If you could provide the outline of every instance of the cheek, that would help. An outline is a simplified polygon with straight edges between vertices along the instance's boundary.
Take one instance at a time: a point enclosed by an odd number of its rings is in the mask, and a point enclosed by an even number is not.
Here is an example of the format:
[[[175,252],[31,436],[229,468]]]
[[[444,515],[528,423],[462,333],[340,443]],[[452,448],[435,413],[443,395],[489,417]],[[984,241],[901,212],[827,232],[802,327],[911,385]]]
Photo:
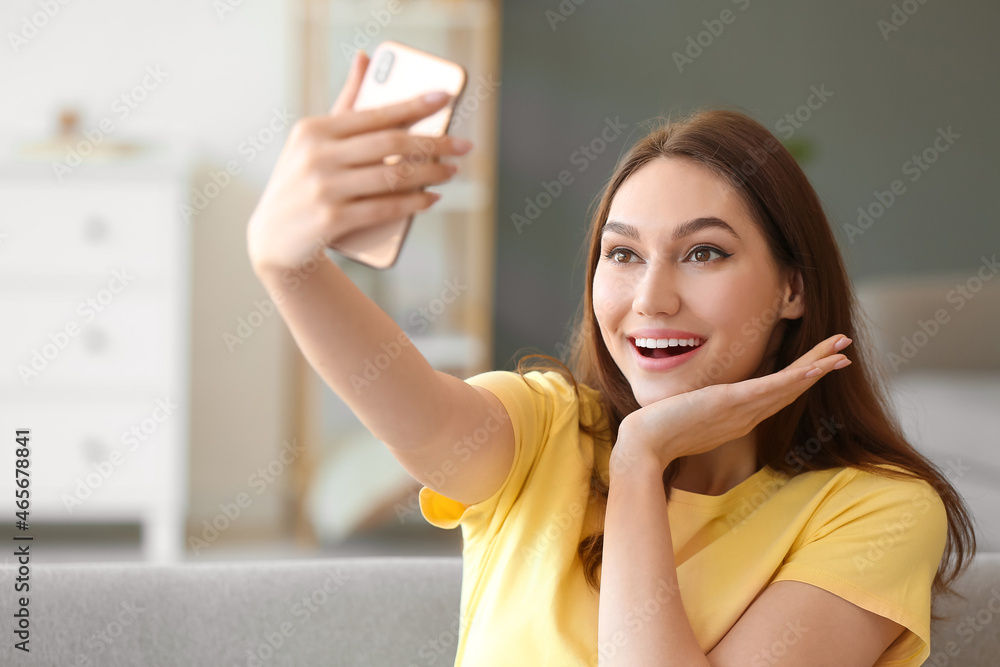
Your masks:
[[[739,331],[743,323],[755,307],[756,300],[751,280],[719,276],[719,280],[692,281],[691,288],[685,295],[686,306],[695,314],[696,319],[710,324],[715,334],[724,334],[730,337]]]
[[[752,371],[760,362],[771,331],[775,325],[777,312],[775,304],[776,293],[762,286],[763,281],[760,276],[748,276],[742,280],[715,284],[711,293],[705,292],[692,302],[697,310],[699,318],[711,323],[715,334],[719,336],[724,349],[728,351],[743,350],[736,360],[734,371],[738,374]]]
[[[596,316],[602,327],[614,327],[631,306],[631,296],[626,282],[618,276],[610,275],[599,268],[596,272],[592,289],[593,299],[592,305]]]

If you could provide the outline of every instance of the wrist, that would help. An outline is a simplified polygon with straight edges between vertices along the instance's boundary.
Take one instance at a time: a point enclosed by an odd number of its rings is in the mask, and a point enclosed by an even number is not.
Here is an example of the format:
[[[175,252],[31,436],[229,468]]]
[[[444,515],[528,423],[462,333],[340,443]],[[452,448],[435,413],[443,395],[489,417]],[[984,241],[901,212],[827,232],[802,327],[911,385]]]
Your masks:
[[[628,479],[636,480],[653,477],[659,480],[670,461],[662,461],[650,450],[642,447],[630,446],[620,441],[612,449],[609,465],[609,477],[612,484],[615,480]]]

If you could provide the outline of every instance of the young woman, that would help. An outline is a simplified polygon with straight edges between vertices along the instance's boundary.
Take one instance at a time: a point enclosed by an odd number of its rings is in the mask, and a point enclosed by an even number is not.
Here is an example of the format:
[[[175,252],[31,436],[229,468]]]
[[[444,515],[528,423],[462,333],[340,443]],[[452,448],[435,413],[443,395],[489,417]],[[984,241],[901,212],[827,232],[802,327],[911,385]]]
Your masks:
[[[392,320],[356,288],[323,249],[350,232],[429,207],[437,197],[418,188],[447,181],[455,170],[434,158],[464,153],[470,147],[455,138],[436,139],[431,150],[400,128],[439,109],[445,102],[420,99],[367,112],[349,111],[368,60],[361,52],[330,115],[297,122],[248,228],[248,254],[308,361],[423,487],[419,496],[421,512],[434,526],[463,529],[464,574],[456,665],[920,665],[930,653],[931,591],[946,592],[976,551],[974,533],[963,501],[937,468],[908,444],[887,406],[883,384],[859,338],[856,301],[818,197],[792,157],[765,128],[739,112],[710,110],[653,129],[623,156],[601,198],[590,227],[587,278],[568,369],[550,356],[547,364],[485,373],[463,381],[433,370]],[[366,362],[395,340],[402,352],[370,385],[353,384]],[[402,166],[381,163],[390,154],[423,156],[406,166],[406,187],[389,188]]]

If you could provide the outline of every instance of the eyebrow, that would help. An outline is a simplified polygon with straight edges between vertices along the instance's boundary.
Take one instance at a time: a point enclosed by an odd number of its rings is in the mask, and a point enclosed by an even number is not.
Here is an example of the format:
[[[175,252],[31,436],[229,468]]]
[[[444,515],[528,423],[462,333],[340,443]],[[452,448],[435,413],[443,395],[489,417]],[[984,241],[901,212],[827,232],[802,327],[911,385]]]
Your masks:
[[[743,240],[729,224],[717,217],[710,216],[696,218],[683,223],[676,228],[672,235],[672,240],[676,241],[705,229],[717,228],[729,233],[737,239]],[[618,221],[608,221],[601,229],[601,239],[606,232],[615,232],[631,239],[638,243],[642,243],[639,230],[632,225]]]

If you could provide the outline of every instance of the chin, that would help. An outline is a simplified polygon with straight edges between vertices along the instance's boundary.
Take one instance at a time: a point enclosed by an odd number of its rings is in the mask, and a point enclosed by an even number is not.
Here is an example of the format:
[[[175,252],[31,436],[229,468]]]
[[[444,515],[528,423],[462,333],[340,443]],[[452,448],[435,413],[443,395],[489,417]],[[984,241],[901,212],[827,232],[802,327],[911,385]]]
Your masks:
[[[685,393],[688,389],[675,386],[674,382],[668,380],[655,383],[648,381],[630,382],[633,390],[633,394],[637,402],[642,408],[658,401]]]

